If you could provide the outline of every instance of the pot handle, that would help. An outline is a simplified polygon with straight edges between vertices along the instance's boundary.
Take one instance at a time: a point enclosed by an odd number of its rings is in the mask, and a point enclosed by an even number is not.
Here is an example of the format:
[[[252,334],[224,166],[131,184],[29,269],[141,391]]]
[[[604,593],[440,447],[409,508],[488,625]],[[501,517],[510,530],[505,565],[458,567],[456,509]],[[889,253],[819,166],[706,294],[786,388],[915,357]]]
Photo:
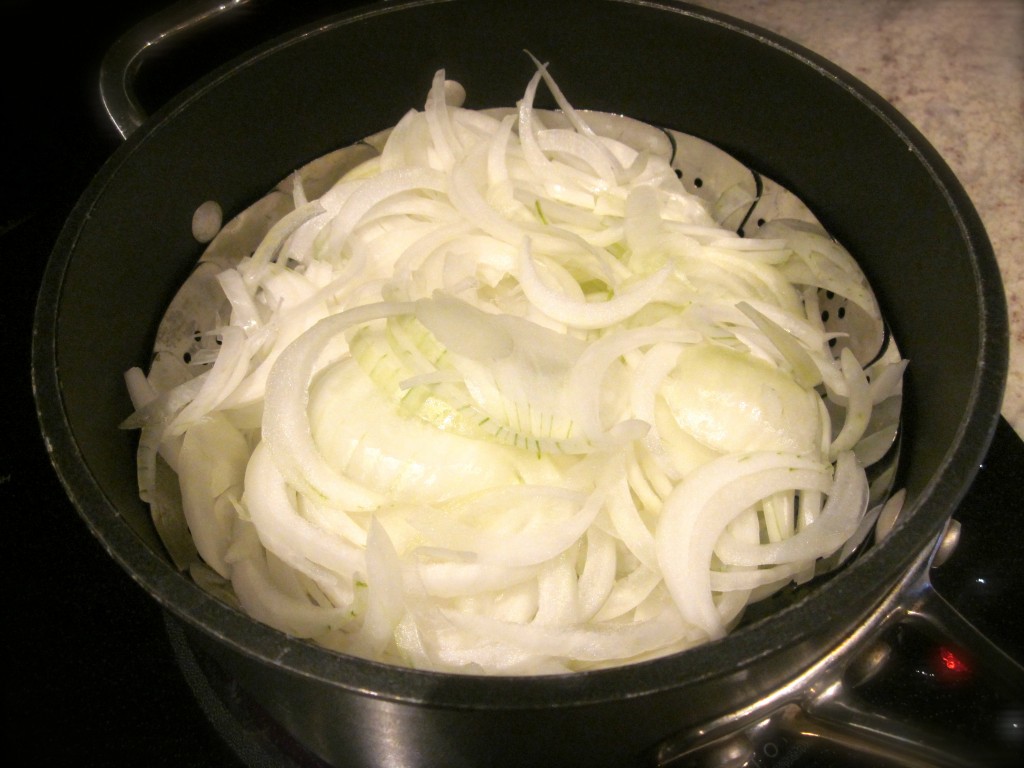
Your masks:
[[[905,607],[893,616],[893,625],[847,665],[843,673],[818,682],[807,701],[785,708],[778,724],[791,735],[821,739],[888,760],[891,764],[910,767],[930,766],[952,768],[1018,766],[1024,748],[1024,668],[974,626],[934,589],[925,570],[907,594]],[[972,694],[972,683],[984,687],[984,694],[974,691],[980,708],[984,706],[988,737],[972,736],[970,745],[917,723],[899,711],[889,714],[870,704],[857,692],[858,684],[870,684],[871,677],[892,674],[888,667],[892,649],[885,638],[907,628],[924,639],[938,672],[935,694],[952,707],[967,708],[970,704],[959,697]],[[891,707],[897,709],[908,704],[902,695]]]
[[[869,618],[847,641],[786,685],[772,692],[752,708],[724,716],[693,731],[683,732],[657,746],[649,761],[660,768],[765,768],[792,764],[813,740],[833,745],[843,754],[858,753],[870,764],[916,768],[1016,768],[1024,751],[1024,668],[965,618],[934,589],[929,577],[930,567],[939,565],[957,545],[960,524],[953,519],[934,547],[924,550]],[[972,725],[980,721],[971,707],[983,706],[986,733],[955,737],[937,730],[920,710],[930,697],[939,698],[944,706],[972,714]],[[914,685],[909,692],[903,685],[923,677],[913,650],[937,653],[950,669],[949,685]]]
[[[145,55],[151,48],[167,39],[196,28],[213,18],[250,2],[252,0],[181,0],[142,21],[122,35],[107,51],[101,64],[99,76],[99,88],[101,100],[108,116],[121,136],[126,139],[146,121],[147,115],[135,95],[135,81]]]

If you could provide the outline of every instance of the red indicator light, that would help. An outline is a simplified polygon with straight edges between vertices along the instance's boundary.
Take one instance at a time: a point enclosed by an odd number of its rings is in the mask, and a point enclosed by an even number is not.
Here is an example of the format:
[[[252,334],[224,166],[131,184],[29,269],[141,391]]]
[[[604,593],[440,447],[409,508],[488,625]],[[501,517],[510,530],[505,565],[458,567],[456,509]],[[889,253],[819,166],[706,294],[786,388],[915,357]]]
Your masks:
[[[955,654],[951,649],[944,647],[940,647],[939,652],[941,663],[945,670],[955,674],[962,674],[967,673],[969,669],[962,659]]]

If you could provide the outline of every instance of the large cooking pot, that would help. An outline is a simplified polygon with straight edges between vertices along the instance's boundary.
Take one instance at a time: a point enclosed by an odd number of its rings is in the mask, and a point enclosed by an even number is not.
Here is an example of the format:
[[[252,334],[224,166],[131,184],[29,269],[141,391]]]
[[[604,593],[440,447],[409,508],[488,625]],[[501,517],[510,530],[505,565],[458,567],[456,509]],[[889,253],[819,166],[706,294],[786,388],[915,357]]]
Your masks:
[[[337,765],[622,765],[666,763],[783,709],[792,721],[845,713],[847,728],[886,741],[885,729],[834,696],[852,666],[862,670],[864,651],[887,623],[922,616],[944,625],[1019,691],[1021,669],[975,634],[929,589],[927,567],[987,448],[998,418],[1007,365],[1007,317],[998,269],[981,222],[955,176],[916,130],[888,104],[848,74],[801,47],[745,23],[685,5],[624,0],[485,2],[470,0],[423,0],[352,11],[274,41],[204,78],[134,130],[80,198],[53,252],[38,299],[32,369],[41,423],[55,467],[86,523],[111,554],[162,606],[204,664],[305,752]],[[523,49],[553,62],[560,85],[578,107],[617,112],[706,138],[797,193],[862,263],[904,356],[909,358],[899,483],[907,489],[907,506],[886,538],[800,600],[703,647],[630,667],[568,675],[500,679],[410,671],[333,653],[264,626],[211,597],[174,568],[162,547],[136,489],[134,435],[117,428],[132,408],[121,382],[125,368],[146,365],[162,312],[201,254],[189,226],[198,204],[214,198],[230,217],[309,160],[395,123],[422,95],[436,68],[465,84],[471,108],[513,105],[533,67]],[[820,695],[825,681],[834,698]]]

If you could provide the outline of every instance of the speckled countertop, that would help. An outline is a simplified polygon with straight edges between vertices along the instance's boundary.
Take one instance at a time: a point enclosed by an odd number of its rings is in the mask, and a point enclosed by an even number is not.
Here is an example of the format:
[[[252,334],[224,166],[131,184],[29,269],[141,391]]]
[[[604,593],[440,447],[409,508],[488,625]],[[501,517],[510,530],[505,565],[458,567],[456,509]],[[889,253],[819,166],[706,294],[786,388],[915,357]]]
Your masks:
[[[1018,434],[1024,437],[1024,215],[1020,204],[1024,197],[1024,0],[732,0],[690,0],[695,5],[725,13],[771,30],[834,62],[888,100],[929,140],[960,180],[982,218],[999,263],[1008,300],[1011,329],[1009,378],[1002,413]]]

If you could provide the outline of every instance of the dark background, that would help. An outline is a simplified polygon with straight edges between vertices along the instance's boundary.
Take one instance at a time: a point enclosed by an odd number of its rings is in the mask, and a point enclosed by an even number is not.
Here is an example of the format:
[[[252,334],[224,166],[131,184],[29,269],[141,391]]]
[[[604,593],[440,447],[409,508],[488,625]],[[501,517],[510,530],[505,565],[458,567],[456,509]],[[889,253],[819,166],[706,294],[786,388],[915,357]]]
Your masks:
[[[7,670],[4,681],[10,752],[26,755],[18,764],[97,766],[232,766],[241,764],[202,712],[178,665],[159,608],[101,548],[73,508],[51,468],[37,426],[29,376],[29,351],[35,298],[46,261],[63,222],[97,170],[122,141],[99,105],[97,78],[103,54],[121,33],[165,4],[151,0],[114,0],[87,4],[89,15],[36,0],[0,1],[0,58],[5,107],[0,192],[0,256],[8,278],[0,289],[0,355],[4,361],[0,420],[0,499],[7,567],[7,593],[14,604],[6,619]],[[1024,444],[1001,422],[995,449],[960,514],[966,532],[961,548],[935,578],[945,594],[997,641],[1021,659],[1024,640],[1017,590],[1024,580],[1018,546],[992,554],[991,542],[1004,543],[1016,536],[1011,511],[1019,509],[1024,470]],[[186,44],[165,45],[142,69],[138,86],[144,106],[152,111],[200,76],[262,41],[358,3],[349,2],[255,0]]]

